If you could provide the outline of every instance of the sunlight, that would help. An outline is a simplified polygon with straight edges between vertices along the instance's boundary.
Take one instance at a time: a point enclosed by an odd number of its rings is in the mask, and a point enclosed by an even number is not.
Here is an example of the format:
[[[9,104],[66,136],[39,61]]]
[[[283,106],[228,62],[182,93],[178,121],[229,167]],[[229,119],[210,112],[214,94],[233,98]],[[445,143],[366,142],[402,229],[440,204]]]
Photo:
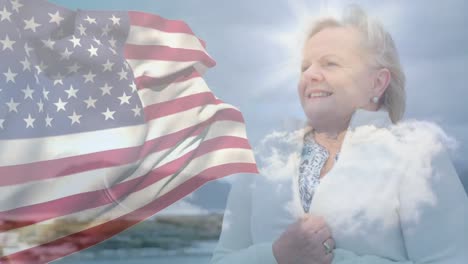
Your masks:
[[[299,77],[301,56],[303,44],[311,25],[317,17],[330,16],[338,17],[341,5],[325,0],[321,0],[319,5],[313,5],[303,0],[288,0],[288,8],[290,13],[291,21],[283,27],[274,24],[274,28],[260,28],[254,29],[256,34],[266,39],[272,43],[279,52],[275,53],[275,58],[270,59],[276,61],[267,67],[262,78],[262,85],[255,91],[254,96],[261,96],[272,91],[280,88],[284,83],[292,83],[295,89]]]

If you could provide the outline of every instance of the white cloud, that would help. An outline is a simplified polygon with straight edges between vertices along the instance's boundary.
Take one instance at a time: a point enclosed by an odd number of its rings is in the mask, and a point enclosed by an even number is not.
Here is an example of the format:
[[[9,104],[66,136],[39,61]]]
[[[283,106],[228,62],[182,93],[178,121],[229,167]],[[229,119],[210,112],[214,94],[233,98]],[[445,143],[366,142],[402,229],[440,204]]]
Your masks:
[[[405,192],[404,208],[406,213],[403,220],[410,221],[418,221],[422,210],[426,206],[436,206],[437,198],[433,192],[432,186],[435,176],[431,161],[434,156],[445,149],[452,150],[456,148],[457,142],[446,134],[440,127],[433,123],[429,122],[410,120],[393,126],[389,129],[378,129],[368,126],[360,127],[349,135],[340,155],[340,159],[333,169],[323,178],[317,197],[313,200],[311,212],[322,212],[331,226],[347,232],[359,232],[362,226],[373,222],[388,228],[396,224],[394,217],[387,215],[393,212],[393,208],[399,208],[399,191]],[[274,182],[285,177],[292,177],[298,173],[297,165],[299,160],[298,145],[301,133],[297,131],[295,133],[277,132],[267,135],[262,143],[264,151],[260,158],[262,175]],[[297,202],[290,200],[285,209],[296,215],[290,207]],[[292,188],[294,194],[292,199],[299,197],[297,188]]]

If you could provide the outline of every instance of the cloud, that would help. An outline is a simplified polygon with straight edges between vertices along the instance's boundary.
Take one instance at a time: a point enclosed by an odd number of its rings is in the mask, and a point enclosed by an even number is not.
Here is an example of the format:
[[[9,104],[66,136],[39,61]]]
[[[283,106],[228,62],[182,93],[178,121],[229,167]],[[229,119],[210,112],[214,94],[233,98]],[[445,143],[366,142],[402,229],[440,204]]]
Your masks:
[[[372,126],[361,126],[347,136],[341,151],[339,160],[328,174],[323,178],[312,202],[311,213],[324,215],[331,228],[347,234],[362,231],[364,226],[375,225],[381,228],[393,227],[398,224],[398,218],[392,215],[394,211],[403,208],[405,213],[401,217],[401,221],[418,222],[425,208],[437,205],[439,201],[434,189],[434,182],[439,180],[439,167],[433,167],[433,159],[446,151],[454,151],[458,145],[457,141],[449,136],[435,123],[423,121],[408,120],[392,126],[388,129],[378,129]],[[261,151],[256,151],[260,161],[259,168],[263,177],[273,185],[272,190],[280,192],[275,186],[286,177],[293,177],[298,174],[299,155],[301,132],[273,132],[265,137],[261,144]],[[296,217],[302,214],[296,200],[299,196],[298,189],[294,182],[291,190],[294,194],[284,209]]]

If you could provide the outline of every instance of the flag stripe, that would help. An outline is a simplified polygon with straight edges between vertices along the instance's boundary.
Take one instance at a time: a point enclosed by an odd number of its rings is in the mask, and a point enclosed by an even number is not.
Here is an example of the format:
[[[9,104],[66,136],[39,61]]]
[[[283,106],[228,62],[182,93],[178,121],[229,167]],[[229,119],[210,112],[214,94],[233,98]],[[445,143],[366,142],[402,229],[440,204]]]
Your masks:
[[[249,163],[252,157],[252,153],[245,149],[235,149],[231,150],[223,149],[206,155],[195,160],[195,166],[189,164],[186,170],[190,173],[185,173],[165,178],[140,191],[131,193],[124,199],[119,201],[115,199],[112,193],[108,192],[110,198],[114,203],[91,209],[56,218],[41,224],[53,224],[59,220],[63,221],[76,220],[82,221],[92,219],[87,223],[86,227],[72,226],[68,233],[61,233],[61,235],[68,235],[82,230],[89,227],[98,225],[106,221],[114,219],[146,205],[154,200],[154,195],[162,196],[181,185],[184,182],[194,177],[201,177],[208,176],[202,174],[206,167],[216,167],[222,166],[230,163],[234,163],[239,165]],[[16,233],[22,233],[22,234],[34,232],[34,228],[39,226],[45,226],[40,224],[36,224],[32,226],[19,227],[14,230],[1,233],[3,235],[13,235]],[[41,238],[41,242],[28,241],[33,246],[38,243],[47,242],[54,239],[46,236],[46,238]],[[216,159],[216,155],[223,155],[222,160]],[[199,165],[203,163],[208,163],[205,167]],[[252,171],[245,171],[248,173],[256,171],[254,167]],[[229,153],[229,156],[224,155]]]
[[[155,78],[171,78],[172,75],[184,73],[184,70],[190,71],[188,68],[195,67],[198,72],[202,74],[207,70],[207,66],[196,61],[184,62],[167,61],[149,60],[134,60],[130,59],[126,61],[130,64],[130,65],[134,72],[135,79],[143,75]]]
[[[203,106],[207,108],[211,105],[216,105],[224,103],[215,97],[211,92],[204,92],[197,94],[186,96],[169,101],[151,105],[144,108],[145,118],[146,120],[150,120],[170,115],[188,110],[196,107]]]
[[[43,138],[10,140],[2,142],[2,146],[11,152],[0,152],[0,157],[3,165],[7,167],[48,160],[52,160],[89,154],[116,149],[120,149],[139,146],[150,140],[165,136],[197,125],[211,119],[216,120],[230,120],[244,122],[242,115],[238,110],[231,108],[227,105],[220,104],[209,108],[199,107],[188,110],[175,115],[171,115],[150,121],[147,126],[143,125],[125,127],[71,135],[65,136],[56,136]],[[45,146],[40,149],[36,146]],[[80,145],[80,149],[75,147]],[[75,144],[68,144],[72,142]]]
[[[193,142],[197,142],[198,133],[194,133],[184,141],[178,144],[175,149],[167,149],[150,154],[142,159],[125,165],[87,171],[56,178],[30,182],[11,186],[0,187],[0,192],[5,199],[10,201],[10,203],[0,203],[0,211],[7,211],[19,207],[29,206],[38,203],[42,203],[78,193],[98,190],[106,188],[116,182],[121,181],[121,175],[129,175],[125,180],[130,180],[145,174],[156,164],[161,166],[174,159],[174,156],[179,156],[183,155],[197,147]],[[233,124],[232,121],[217,121],[211,126],[207,133],[203,135],[204,140],[212,139],[221,135],[234,137],[245,138],[245,132],[240,124]],[[18,196],[18,193],[27,193],[27,196],[24,195]],[[48,192],[44,193],[43,189],[48,189]]]
[[[198,50],[206,53],[205,48],[201,44],[199,39],[193,35],[184,33],[170,33],[163,31],[155,29],[138,26],[131,26],[126,42],[127,44],[138,45],[154,45],[165,46],[175,48],[189,49],[194,50]]]
[[[214,122],[222,120],[239,121],[242,117],[239,111],[231,109],[225,109],[217,113],[212,117],[202,122],[174,133],[168,134],[151,140],[147,140],[144,144],[145,145],[119,149],[113,149],[84,155],[60,158],[61,159],[47,160],[22,165],[4,166],[0,167],[0,175],[9,175],[9,177],[0,177],[0,186],[4,186],[17,184],[73,174],[94,169],[99,169],[127,164],[135,161],[150,153],[172,147],[183,139],[191,135],[194,136],[199,134],[208,126]],[[43,174],[34,174],[30,172],[40,171]],[[82,139],[86,142],[86,138]]]
[[[130,23],[133,26],[138,26],[146,28],[156,29],[161,31],[175,33],[184,33],[196,36],[195,35],[188,25],[184,22],[179,20],[171,20],[163,18],[160,16],[143,12],[133,11],[128,11]]]
[[[258,173],[255,165],[251,163],[232,163],[208,168],[200,174],[205,177],[193,177],[174,189],[170,192],[162,196],[143,207],[130,213],[102,224],[73,234],[68,236],[62,237],[50,242],[0,258],[0,261],[6,261],[14,263],[22,261],[37,261],[38,256],[32,255],[33,252],[38,252],[42,258],[41,261],[45,262],[49,262],[61,257],[92,246],[121,232],[161,210],[197,189],[208,181],[220,178],[232,174],[237,173],[239,170],[252,173]],[[74,246],[78,248],[68,248],[68,250],[61,252],[60,256],[48,254],[41,254],[41,252],[49,252],[49,247],[70,243],[70,241],[81,242],[80,244]],[[94,236],[97,239],[81,239]]]
[[[0,219],[13,220],[13,221],[24,220],[29,224],[41,222],[46,220],[84,210],[94,208],[115,202],[109,198],[108,191],[115,194],[114,199],[120,200],[130,193],[139,191],[153,184],[163,178],[170,176],[183,168],[191,159],[195,159],[209,152],[226,148],[242,148],[249,149],[248,141],[244,139],[232,137],[220,137],[205,141],[200,144],[198,149],[192,151],[152,171],[150,175],[146,175],[114,185],[105,189],[72,195],[52,201],[14,209],[0,213]]]
[[[147,88],[143,88],[138,91],[140,97],[142,101],[142,105],[146,106],[169,101],[173,100],[175,98],[179,98],[183,97],[204,92],[210,92],[210,90],[202,78],[192,78],[182,82],[173,83],[166,85],[162,85],[157,87]]]
[[[200,73],[193,68],[188,68],[174,74],[165,77],[159,78],[152,77],[145,75],[140,76],[135,79],[135,83],[137,84],[137,88],[140,89],[157,86],[166,85],[172,83],[181,82],[194,78],[201,77]]]
[[[201,62],[208,67],[216,66],[214,60],[207,55],[204,51],[195,50],[178,48],[173,48],[165,46],[147,45],[135,45],[127,44],[124,49],[124,53],[126,58],[132,60],[165,60],[175,62],[184,62],[197,61]]]

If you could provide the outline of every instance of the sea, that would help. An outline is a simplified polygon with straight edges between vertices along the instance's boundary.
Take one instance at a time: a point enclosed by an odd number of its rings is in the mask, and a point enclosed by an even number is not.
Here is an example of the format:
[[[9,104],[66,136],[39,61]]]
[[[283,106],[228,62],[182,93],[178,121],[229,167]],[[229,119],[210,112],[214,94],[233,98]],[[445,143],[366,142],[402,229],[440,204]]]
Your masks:
[[[88,264],[138,264],[208,264],[217,241],[201,241],[195,243],[191,247],[174,250],[163,250],[150,248],[144,249],[134,249],[128,250],[124,249],[110,250],[103,250],[97,253],[90,251],[83,251],[53,262],[52,263],[66,264],[64,263],[77,264],[79,263]]]

